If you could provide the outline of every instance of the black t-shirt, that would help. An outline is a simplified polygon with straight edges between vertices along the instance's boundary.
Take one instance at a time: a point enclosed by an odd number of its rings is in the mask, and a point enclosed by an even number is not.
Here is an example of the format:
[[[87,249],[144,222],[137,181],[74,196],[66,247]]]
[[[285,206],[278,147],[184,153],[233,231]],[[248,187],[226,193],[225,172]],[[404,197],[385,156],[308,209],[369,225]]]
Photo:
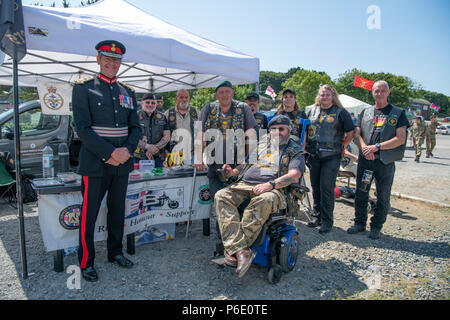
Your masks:
[[[386,107],[379,109],[375,108],[374,113],[374,130],[369,142],[365,141],[368,145],[373,145],[381,142],[381,132],[385,122],[386,122],[389,115],[392,109],[392,105],[388,104]],[[397,122],[396,128],[405,127],[403,126],[409,127],[410,125],[404,110],[403,110]],[[357,123],[357,127],[361,127],[361,123],[366,109],[364,109],[359,116]],[[378,150],[375,154],[379,154]]]
[[[277,178],[278,176],[278,166],[262,165],[259,162],[258,164],[252,165],[245,173],[242,180],[248,183],[257,184],[264,183]],[[303,153],[299,153],[290,160],[288,167],[289,170],[293,169],[297,169],[303,173],[305,169],[305,161]],[[287,147],[287,144],[280,146],[280,157],[282,151]]]

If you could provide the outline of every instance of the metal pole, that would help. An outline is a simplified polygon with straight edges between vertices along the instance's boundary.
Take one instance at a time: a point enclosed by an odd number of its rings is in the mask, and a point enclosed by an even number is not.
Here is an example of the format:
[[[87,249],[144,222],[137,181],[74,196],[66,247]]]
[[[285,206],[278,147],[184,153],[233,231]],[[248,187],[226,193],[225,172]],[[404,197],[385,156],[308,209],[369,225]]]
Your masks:
[[[24,224],[23,205],[23,200],[21,184],[22,177],[21,176],[21,165],[20,142],[19,112],[18,77],[18,64],[16,59],[13,59],[13,95],[14,117],[14,129],[15,151],[16,184],[19,225],[20,243],[21,248],[22,270],[22,275],[24,279],[28,278],[27,263],[26,253],[25,236]]]
[[[194,165],[194,171],[193,176],[191,193],[189,211],[189,216],[187,224],[186,233],[185,237],[187,240],[188,236],[189,228],[191,218],[193,202],[193,198],[195,186],[197,169]]]

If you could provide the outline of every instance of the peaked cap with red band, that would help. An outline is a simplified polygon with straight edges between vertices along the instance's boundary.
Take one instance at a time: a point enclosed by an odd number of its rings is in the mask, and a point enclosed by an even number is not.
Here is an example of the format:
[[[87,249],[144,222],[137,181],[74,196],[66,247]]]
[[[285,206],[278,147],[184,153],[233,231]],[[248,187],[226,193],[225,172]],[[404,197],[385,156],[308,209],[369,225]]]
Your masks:
[[[106,40],[99,42],[95,47],[99,54],[110,57],[120,59],[122,59],[123,54],[125,54],[126,50],[125,46],[121,43],[117,41],[113,40]]]

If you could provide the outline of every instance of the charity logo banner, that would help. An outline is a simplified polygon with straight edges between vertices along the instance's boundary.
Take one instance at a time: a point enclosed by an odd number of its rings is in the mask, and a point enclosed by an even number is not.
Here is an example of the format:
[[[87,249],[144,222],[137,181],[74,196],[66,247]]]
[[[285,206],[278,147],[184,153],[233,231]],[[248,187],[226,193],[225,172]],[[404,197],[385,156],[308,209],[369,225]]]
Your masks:
[[[43,114],[57,115],[72,115],[71,103],[72,93],[72,88],[71,84],[67,83],[59,82],[47,82],[37,81],[37,89],[41,105],[41,109]]]
[[[124,236],[147,229],[151,226],[170,223],[183,222],[189,220],[189,211],[192,187],[192,177],[184,177],[184,178],[153,180],[129,184],[125,202],[125,219]],[[79,226],[82,198],[81,192],[69,192],[71,193],[49,194],[39,195],[38,205],[40,226],[44,244],[47,251],[53,251],[78,246]],[[208,219],[210,215],[211,201],[208,179],[206,176],[197,176],[193,192],[192,210],[190,220]],[[106,216],[107,212],[106,202],[107,196],[106,194],[101,204],[95,228],[94,241],[107,240]]]

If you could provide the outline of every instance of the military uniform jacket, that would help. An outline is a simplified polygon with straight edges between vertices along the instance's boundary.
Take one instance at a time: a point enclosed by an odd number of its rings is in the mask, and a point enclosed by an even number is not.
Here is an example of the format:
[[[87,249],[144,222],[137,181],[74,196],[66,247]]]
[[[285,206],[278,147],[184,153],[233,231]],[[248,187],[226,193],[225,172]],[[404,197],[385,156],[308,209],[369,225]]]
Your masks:
[[[137,105],[134,90],[126,84],[98,75],[99,76],[76,80],[72,95],[72,105],[74,121],[77,133],[82,143],[80,152],[78,173],[85,176],[101,177],[107,175],[126,175],[133,170],[133,162],[131,157],[127,162],[116,167],[105,163],[110,157],[115,148],[126,147],[132,156],[140,137],[140,127],[138,117],[136,113]]]
[[[412,133],[413,138],[417,139],[426,137],[425,136],[426,130],[426,125],[423,123],[420,124],[414,123],[411,130],[411,135]]]

